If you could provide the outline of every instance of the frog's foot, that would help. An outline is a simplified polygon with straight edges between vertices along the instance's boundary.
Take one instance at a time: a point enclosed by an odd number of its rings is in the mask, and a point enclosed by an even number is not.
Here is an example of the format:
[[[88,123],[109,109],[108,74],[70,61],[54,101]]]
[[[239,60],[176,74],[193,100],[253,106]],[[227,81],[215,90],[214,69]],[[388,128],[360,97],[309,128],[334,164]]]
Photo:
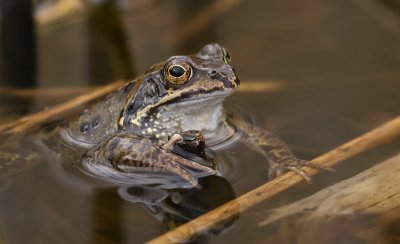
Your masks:
[[[198,155],[205,154],[204,149],[205,151],[205,145],[204,136],[202,132],[194,130],[191,130],[183,132],[179,134],[175,134],[170,138],[168,142],[161,147],[166,150],[168,153],[172,153],[175,145],[178,144],[182,148],[183,148],[186,153],[192,153]],[[215,170],[190,160],[181,160],[177,162],[184,166],[200,171],[212,174],[216,174]],[[178,155],[181,156],[183,155]]]
[[[311,183],[312,181],[311,177],[307,174],[303,168],[304,167],[309,167],[321,170],[330,171],[334,171],[334,169],[329,167],[325,167],[308,161],[295,158],[290,159],[283,162],[276,162],[270,163],[270,165],[268,173],[268,177],[269,179],[273,179],[279,176],[288,171],[292,171],[296,173],[302,177],[307,183]]]
[[[169,140],[169,141],[162,146],[167,152],[171,152],[178,155],[191,160],[195,161],[199,163],[196,157],[202,161],[207,160],[213,161],[207,158],[205,142],[204,134],[200,131],[196,130],[189,130],[187,131],[181,132],[178,134],[174,134]],[[212,163],[205,165],[213,165]]]
[[[200,170],[209,174],[215,174],[215,171],[206,167],[199,169],[195,163],[189,162],[170,153],[166,153],[155,157],[152,155],[147,159],[137,160],[130,155],[126,155],[122,157],[119,161],[113,164],[113,167],[119,171],[126,173],[131,173],[150,172],[156,174],[169,174],[178,176],[185,181],[189,183],[192,187],[196,187],[198,184],[197,179],[187,170],[181,166],[191,167]]]
[[[179,177],[193,186],[198,186],[197,178],[206,175],[217,174],[214,169],[204,166],[198,163],[179,156],[161,147],[149,139],[143,138],[133,134],[124,133],[113,136],[94,149],[89,150],[85,156],[89,165],[93,166],[98,165],[110,166],[116,170],[124,174],[128,174],[146,172],[157,174],[171,174]],[[176,139],[170,141],[171,146],[175,143]]]
[[[175,134],[169,139],[170,140],[161,147],[167,151],[167,152],[171,152],[175,144],[184,140],[184,138],[179,134]]]
[[[143,155],[144,157],[137,158],[137,153],[127,154],[113,164],[114,168],[125,173],[131,173],[147,171],[157,174],[160,173],[165,173],[174,175],[178,176],[188,183],[194,187],[198,185],[196,177],[187,170],[189,169],[193,169],[205,174],[208,175],[216,174],[215,170],[178,156],[164,150],[156,151]]]

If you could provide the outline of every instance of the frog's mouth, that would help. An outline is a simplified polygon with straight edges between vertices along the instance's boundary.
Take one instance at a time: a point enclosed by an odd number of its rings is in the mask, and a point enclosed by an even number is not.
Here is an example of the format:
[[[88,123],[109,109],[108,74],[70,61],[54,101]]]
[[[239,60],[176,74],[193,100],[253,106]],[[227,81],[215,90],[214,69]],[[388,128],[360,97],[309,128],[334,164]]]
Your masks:
[[[193,92],[185,92],[179,96],[164,103],[163,105],[176,104],[194,105],[200,103],[205,103],[209,101],[216,100],[221,100],[221,102],[227,97],[231,95],[235,90],[233,89],[226,89],[222,90],[218,89],[213,89],[215,90]]]
[[[200,80],[193,84],[188,87],[178,90],[173,91],[153,105],[155,107],[160,107],[166,105],[181,103],[190,104],[205,102],[209,100],[213,100],[218,99],[225,98],[231,95],[239,86],[239,78],[235,75],[228,77],[223,76],[218,73],[213,77],[213,80]]]

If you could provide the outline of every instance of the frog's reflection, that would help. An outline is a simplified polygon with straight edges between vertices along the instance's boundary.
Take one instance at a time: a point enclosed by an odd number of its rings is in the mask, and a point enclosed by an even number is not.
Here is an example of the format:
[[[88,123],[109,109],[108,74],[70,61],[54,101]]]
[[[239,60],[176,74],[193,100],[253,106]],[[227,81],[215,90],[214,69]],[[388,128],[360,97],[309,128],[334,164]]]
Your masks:
[[[136,186],[120,188],[118,191],[120,196],[124,199],[131,202],[143,204],[144,208],[152,215],[165,225],[166,230],[170,230],[195,218],[235,198],[235,195],[232,187],[226,179],[215,175],[199,178],[199,187],[187,189],[166,190],[149,186]],[[233,224],[240,216],[236,216],[215,226],[207,233],[202,234],[217,234]]]
[[[175,228],[235,198],[234,190],[227,180],[217,175],[196,176],[198,183],[197,187],[188,188],[186,185],[178,182],[166,180],[161,183],[156,180],[151,181],[147,180],[140,184],[119,186],[118,191],[119,196],[125,200],[134,203],[140,204],[154,217],[162,223],[167,231]],[[204,137],[202,133],[198,131],[188,131],[180,134],[182,139],[171,145],[171,152],[185,158],[202,165],[209,167],[216,168],[217,164],[215,155],[211,150],[206,147]],[[239,218],[235,216],[215,226],[206,233],[202,233],[204,237],[210,234],[217,234],[229,227]],[[97,202],[101,203],[105,201],[100,197]],[[141,179],[140,175],[136,174],[137,178]]]
[[[118,192],[121,197],[127,201],[142,204],[148,212],[164,224],[166,230],[171,230],[235,198],[234,190],[228,181],[221,177],[214,175],[207,176],[198,178],[198,186],[194,188],[180,188],[172,189],[147,186],[137,186],[123,187],[119,188]],[[172,152],[180,156],[209,167],[216,167],[216,161],[214,153],[205,146],[204,138],[201,132],[197,131],[189,131],[181,134],[183,139],[173,146]],[[205,234],[217,234],[233,224],[239,218],[236,216],[215,226]]]

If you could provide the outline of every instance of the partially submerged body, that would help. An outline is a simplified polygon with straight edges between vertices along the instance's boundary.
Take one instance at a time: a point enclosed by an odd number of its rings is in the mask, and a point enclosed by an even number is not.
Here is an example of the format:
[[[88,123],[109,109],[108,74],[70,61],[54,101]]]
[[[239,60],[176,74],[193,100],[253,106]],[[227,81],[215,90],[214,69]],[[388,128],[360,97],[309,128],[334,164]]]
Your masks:
[[[101,178],[124,176],[120,178],[129,185],[130,174],[143,172],[152,174],[156,177],[161,174],[169,174],[179,177],[194,187],[197,183],[197,178],[202,176],[217,173],[212,167],[205,166],[193,160],[178,156],[165,146],[177,143],[176,136],[193,130],[200,131],[204,134],[207,146],[218,146],[219,141],[225,141],[235,135],[235,131],[240,130],[254,149],[262,154],[267,160],[269,164],[268,175],[272,178],[287,170],[293,170],[307,177],[300,168],[308,163],[295,158],[286,144],[271,134],[242,120],[238,121],[227,117],[222,105],[225,98],[232,94],[239,86],[239,80],[233,68],[230,64],[230,55],[223,47],[217,44],[210,44],[203,47],[198,53],[186,56],[174,56],[165,61],[154,65],[136,79],[127,83],[117,91],[107,96],[103,100],[89,108],[76,118],[71,120],[57,130],[64,141],[73,146],[83,148],[89,151],[85,154],[86,170]]]

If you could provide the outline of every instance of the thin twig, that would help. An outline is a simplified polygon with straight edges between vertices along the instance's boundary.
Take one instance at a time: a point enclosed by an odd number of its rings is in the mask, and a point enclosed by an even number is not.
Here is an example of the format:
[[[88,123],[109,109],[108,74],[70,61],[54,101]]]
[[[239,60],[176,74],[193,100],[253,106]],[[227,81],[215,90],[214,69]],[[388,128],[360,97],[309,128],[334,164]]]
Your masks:
[[[109,93],[117,89],[125,82],[120,80],[112,83],[108,85],[95,90],[89,93],[79,96],[64,103],[57,105],[53,107],[39,112],[34,114],[28,115],[14,121],[9,122],[0,124],[0,133],[3,132],[16,133],[23,132],[51,118],[66,112],[78,106],[96,99]]]
[[[90,92],[99,88],[99,86],[84,86],[80,87],[65,87],[43,88],[22,88],[4,87],[0,87],[0,96],[7,96],[19,98],[29,98],[41,96],[46,93],[46,97],[52,96],[53,97],[71,97],[81,95],[87,92]]]
[[[182,242],[189,239],[197,234],[201,233],[209,229],[216,224],[224,220],[228,219],[249,208],[301,182],[303,178],[294,172],[289,172],[243,195],[189,222],[148,242],[153,244],[158,243],[171,243]],[[400,136],[400,115],[392,120],[379,127],[348,142],[318,157],[310,162],[327,167],[332,167],[342,161],[372,148],[392,140]],[[318,173],[318,170],[306,168],[307,173],[312,176]]]

